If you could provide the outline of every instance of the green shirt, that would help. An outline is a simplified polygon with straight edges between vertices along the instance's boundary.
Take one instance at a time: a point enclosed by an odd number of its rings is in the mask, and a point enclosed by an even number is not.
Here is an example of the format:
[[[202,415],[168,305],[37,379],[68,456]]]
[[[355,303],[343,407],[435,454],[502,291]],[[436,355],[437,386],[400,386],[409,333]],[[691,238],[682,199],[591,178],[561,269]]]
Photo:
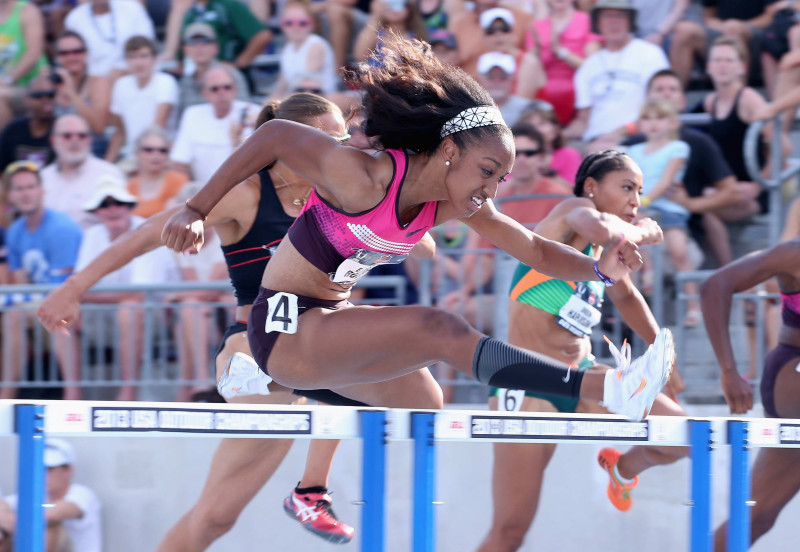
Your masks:
[[[19,61],[26,52],[26,45],[21,22],[21,10],[26,2],[18,1],[10,15],[5,22],[0,23],[0,74],[7,75],[16,67]],[[48,61],[43,54],[30,71],[25,75],[17,80],[17,84],[24,85],[37,76]]]
[[[259,32],[265,29],[264,25],[258,20],[243,2],[236,0],[209,0],[205,6],[195,2],[184,17],[182,30],[191,23],[200,22],[206,23],[212,26],[216,32],[220,49],[219,59],[226,61],[234,61],[238,55],[242,52],[249,41]]]

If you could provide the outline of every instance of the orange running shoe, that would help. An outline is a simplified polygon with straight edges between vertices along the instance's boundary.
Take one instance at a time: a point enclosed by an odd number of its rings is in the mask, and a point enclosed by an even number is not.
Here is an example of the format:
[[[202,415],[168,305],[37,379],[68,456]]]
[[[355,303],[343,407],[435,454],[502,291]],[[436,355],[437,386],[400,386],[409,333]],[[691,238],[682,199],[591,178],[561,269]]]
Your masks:
[[[609,473],[609,483],[607,487],[607,495],[613,505],[619,510],[624,512],[629,510],[632,506],[631,490],[638,485],[638,476],[635,476],[632,483],[623,483],[617,476],[614,469],[618,462],[621,454],[618,450],[609,447],[601,449],[598,455],[598,464]]]

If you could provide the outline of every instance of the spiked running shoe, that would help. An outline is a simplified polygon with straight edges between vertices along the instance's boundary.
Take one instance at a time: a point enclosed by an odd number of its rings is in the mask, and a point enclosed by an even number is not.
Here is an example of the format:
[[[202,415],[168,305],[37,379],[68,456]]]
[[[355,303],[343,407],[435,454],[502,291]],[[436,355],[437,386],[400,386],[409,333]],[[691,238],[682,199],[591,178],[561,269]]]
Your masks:
[[[343,544],[350,542],[354,534],[354,529],[338,520],[331,506],[331,497],[326,493],[308,493],[298,494],[294,489],[291,494],[284,500],[283,507],[288,516],[299,521],[305,529],[332,543]]]
[[[230,358],[217,385],[218,393],[226,399],[240,396],[253,395],[269,395],[269,384],[273,380],[261,370],[251,356],[236,351]]]
[[[607,495],[613,505],[619,510],[624,512],[629,510],[632,506],[631,490],[637,486],[639,481],[638,476],[634,477],[632,482],[626,484],[619,479],[614,469],[618,462],[621,454],[618,450],[611,448],[602,448],[598,454],[598,462],[601,467],[609,473],[609,482],[607,488]]]
[[[675,355],[674,341],[670,330],[661,328],[654,342],[643,355],[631,362],[630,355],[630,345],[626,343],[619,349],[609,342],[609,348],[617,363],[617,368],[606,373],[604,384],[604,394],[602,403],[609,411],[623,415],[634,420],[641,420],[648,415],[655,399],[670,377]]]

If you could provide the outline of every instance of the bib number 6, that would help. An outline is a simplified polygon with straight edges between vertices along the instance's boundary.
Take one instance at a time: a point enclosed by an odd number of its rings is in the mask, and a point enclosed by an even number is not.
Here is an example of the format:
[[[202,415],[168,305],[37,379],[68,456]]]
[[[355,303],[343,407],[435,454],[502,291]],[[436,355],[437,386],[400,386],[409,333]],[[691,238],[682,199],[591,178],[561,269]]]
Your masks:
[[[297,330],[298,316],[298,311],[297,296],[293,294],[283,292],[279,292],[268,299],[268,309],[265,326],[265,333],[278,332],[290,334],[295,334]]]
[[[525,390],[519,390],[500,388],[498,395],[498,411],[506,411],[513,412],[521,410],[523,400],[525,396]]]

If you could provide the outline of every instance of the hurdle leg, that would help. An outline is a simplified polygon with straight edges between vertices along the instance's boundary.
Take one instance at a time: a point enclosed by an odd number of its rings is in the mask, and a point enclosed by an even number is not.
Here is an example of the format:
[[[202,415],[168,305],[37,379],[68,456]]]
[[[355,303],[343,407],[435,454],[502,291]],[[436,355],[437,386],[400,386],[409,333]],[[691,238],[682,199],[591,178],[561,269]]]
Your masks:
[[[18,459],[18,491],[17,522],[14,539],[14,552],[44,552],[44,513],[43,506],[45,494],[44,443],[44,405],[15,405],[15,430],[18,435],[19,444]]]
[[[711,517],[711,469],[710,456],[712,439],[711,424],[709,420],[690,420],[689,425],[691,448],[691,465],[692,469],[691,478],[691,525],[690,548],[691,552],[711,552],[712,548]]]
[[[361,411],[361,417],[363,444],[362,477],[362,492],[364,507],[362,514],[362,537],[361,548],[362,552],[382,552],[385,548],[385,496],[386,442],[386,413],[382,411]]]
[[[728,552],[745,552],[749,549],[750,537],[750,482],[749,453],[747,443],[747,434],[748,430],[747,421],[728,421],[728,438],[731,449],[730,496],[727,548]]]
[[[435,475],[434,421],[435,413],[412,413],[412,436],[414,440],[413,508],[413,531],[412,536],[413,552],[435,552],[435,516],[434,509]]]

